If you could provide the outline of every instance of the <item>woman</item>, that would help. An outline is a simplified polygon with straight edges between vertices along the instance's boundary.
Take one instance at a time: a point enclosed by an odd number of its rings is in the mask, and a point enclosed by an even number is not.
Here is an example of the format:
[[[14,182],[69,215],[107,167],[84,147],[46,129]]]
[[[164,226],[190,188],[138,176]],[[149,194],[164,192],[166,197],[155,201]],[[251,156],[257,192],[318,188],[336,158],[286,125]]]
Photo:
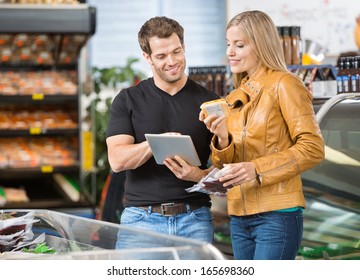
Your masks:
[[[320,130],[316,121],[312,105],[312,96],[299,78],[288,71],[286,67],[277,29],[270,17],[261,11],[248,11],[237,15],[228,23],[226,33],[227,51],[235,89],[226,97],[231,113],[229,117],[211,115],[207,117],[201,111],[199,117],[214,135],[212,142],[212,162],[218,168],[227,167],[218,173],[224,187],[234,186],[228,191],[228,208],[233,249],[235,259],[295,259],[302,239],[303,225],[302,211],[306,207],[302,187],[300,173],[313,167],[324,158],[324,145]]]

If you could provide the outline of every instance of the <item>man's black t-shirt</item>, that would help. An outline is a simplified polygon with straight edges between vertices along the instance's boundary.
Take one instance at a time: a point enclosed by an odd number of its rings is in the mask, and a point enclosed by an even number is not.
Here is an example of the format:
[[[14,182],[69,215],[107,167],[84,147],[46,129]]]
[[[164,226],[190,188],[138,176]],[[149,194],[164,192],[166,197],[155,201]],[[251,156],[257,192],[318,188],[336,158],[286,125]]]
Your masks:
[[[158,134],[168,132],[178,132],[184,135],[190,135],[193,141],[202,164],[201,168],[206,169],[210,153],[210,143],[212,135],[203,123],[199,119],[200,106],[203,102],[219,98],[216,94],[209,91],[188,78],[186,85],[179,92],[172,96],[158,88],[154,83],[153,77],[141,82],[136,86],[124,89],[114,98],[111,108],[107,137],[121,134],[132,135],[135,139],[135,144],[145,141],[145,133]],[[164,165],[158,165],[152,156],[146,163],[134,170],[127,170],[125,186],[125,206],[144,206],[170,202],[195,202],[210,206],[210,199],[207,194],[195,192],[189,193],[184,190],[194,185],[194,182],[180,180]]]

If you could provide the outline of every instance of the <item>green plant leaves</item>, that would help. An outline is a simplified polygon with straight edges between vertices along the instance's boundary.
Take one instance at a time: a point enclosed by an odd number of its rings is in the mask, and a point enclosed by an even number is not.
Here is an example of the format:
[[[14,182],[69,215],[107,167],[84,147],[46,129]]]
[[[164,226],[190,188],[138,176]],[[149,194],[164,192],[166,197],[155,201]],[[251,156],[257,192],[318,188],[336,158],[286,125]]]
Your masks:
[[[56,253],[56,250],[46,245],[46,242],[42,243],[40,243],[34,248],[23,248],[22,251],[28,253],[45,254],[52,254]]]

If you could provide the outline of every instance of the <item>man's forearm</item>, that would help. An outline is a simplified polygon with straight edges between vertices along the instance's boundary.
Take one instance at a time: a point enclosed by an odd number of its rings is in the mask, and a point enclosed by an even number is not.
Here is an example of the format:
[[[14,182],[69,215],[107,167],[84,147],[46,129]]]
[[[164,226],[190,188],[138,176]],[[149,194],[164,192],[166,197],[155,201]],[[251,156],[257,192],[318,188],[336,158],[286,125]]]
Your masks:
[[[111,167],[114,172],[119,172],[124,170],[135,169],[142,165],[146,162],[153,156],[147,141],[137,144],[131,144],[119,145],[112,148],[108,153],[109,162]]]

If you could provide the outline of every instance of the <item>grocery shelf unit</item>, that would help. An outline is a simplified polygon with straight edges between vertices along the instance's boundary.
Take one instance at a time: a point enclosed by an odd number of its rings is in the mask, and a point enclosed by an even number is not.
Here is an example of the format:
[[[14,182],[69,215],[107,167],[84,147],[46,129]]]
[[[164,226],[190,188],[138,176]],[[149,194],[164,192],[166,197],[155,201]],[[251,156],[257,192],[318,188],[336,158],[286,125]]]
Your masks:
[[[96,9],[86,4],[70,5],[24,5],[2,4],[0,8],[0,185],[2,189],[15,191],[14,200],[7,200],[0,208],[13,209],[48,209],[85,208],[94,209],[91,193],[84,189],[83,180],[84,173],[82,163],[81,95],[82,91],[80,67],[81,59],[80,53],[90,37],[95,33],[96,21]],[[16,191],[25,191],[25,199],[19,199],[23,194]]]

